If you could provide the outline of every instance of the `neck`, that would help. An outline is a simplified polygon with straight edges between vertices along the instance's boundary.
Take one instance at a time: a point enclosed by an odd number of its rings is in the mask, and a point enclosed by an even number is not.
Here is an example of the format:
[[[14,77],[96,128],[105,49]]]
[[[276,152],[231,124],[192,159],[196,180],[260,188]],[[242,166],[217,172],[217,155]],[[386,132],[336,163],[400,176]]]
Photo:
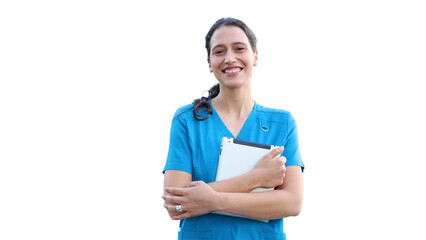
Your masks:
[[[216,110],[233,116],[238,118],[244,116],[248,114],[252,111],[254,104],[253,97],[252,99],[251,91],[250,87],[245,89],[239,88],[234,89],[224,88],[221,87],[219,95],[216,98],[212,99],[212,104]]]

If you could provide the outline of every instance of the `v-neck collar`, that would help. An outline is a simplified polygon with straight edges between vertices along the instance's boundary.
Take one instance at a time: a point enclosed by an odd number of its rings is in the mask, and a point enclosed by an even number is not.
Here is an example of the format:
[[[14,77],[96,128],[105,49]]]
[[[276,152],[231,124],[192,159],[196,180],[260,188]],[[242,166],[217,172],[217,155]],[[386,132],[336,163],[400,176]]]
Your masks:
[[[257,107],[257,104],[255,100],[254,103],[254,104],[252,109],[249,115],[245,121],[242,128],[241,129],[238,134],[238,136],[234,136],[233,134],[227,127],[220,117],[216,110],[211,103],[211,99],[210,98],[209,102],[211,106],[213,113],[211,117],[213,117],[217,125],[225,131],[231,136],[235,139],[241,139],[246,130],[247,131],[249,131],[244,129],[248,128],[248,126],[254,117],[255,113],[254,113]]]

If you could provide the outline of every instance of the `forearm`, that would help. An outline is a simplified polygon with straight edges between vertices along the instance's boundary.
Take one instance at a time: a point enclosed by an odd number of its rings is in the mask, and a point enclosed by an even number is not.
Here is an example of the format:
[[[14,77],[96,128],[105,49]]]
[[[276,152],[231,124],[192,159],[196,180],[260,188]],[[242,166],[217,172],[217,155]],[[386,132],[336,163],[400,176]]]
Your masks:
[[[182,205],[183,213],[179,215],[171,216],[173,220],[179,220],[202,215],[214,211],[222,211],[259,219],[277,219],[289,216],[294,216],[299,214],[301,207],[303,195],[303,185],[301,168],[298,166],[289,166],[283,184],[279,186],[274,190],[264,192],[250,193],[221,192],[217,191],[211,186],[201,181],[193,182],[189,183],[186,188],[173,187],[169,187],[164,190],[168,193],[163,198],[168,202],[175,203],[165,205],[169,212],[175,212],[175,205]]]
[[[175,170],[169,170],[165,172],[164,179],[164,188],[167,187],[184,187],[189,183],[190,183],[192,179],[192,175],[186,172]],[[176,209],[171,210],[167,209],[170,217],[177,216],[180,214],[176,211]],[[169,201],[165,201],[165,205],[168,204],[176,204],[174,203]],[[166,195],[165,191],[163,194]]]
[[[220,192],[225,192],[232,193],[230,192],[239,193],[248,193],[255,189],[256,188],[260,187],[259,180],[258,182],[257,178],[253,172],[250,172],[239,176],[224,180],[220,181],[212,182],[207,185],[211,186],[215,191]]]
[[[250,190],[251,179],[256,183],[249,175],[238,177],[221,182],[207,184],[202,181],[190,182],[184,187],[167,187],[170,183],[177,184],[172,179],[179,179],[180,185],[192,178],[191,174],[177,171],[166,172],[165,181],[165,193],[163,197],[166,202],[164,206],[169,212],[172,219],[178,220],[201,215],[214,211],[222,211],[260,219],[277,219],[289,216],[294,216],[299,214],[301,207],[303,192],[303,185],[301,168],[298,166],[288,166],[283,184],[279,186],[274,190],[255,193],[235,192],[243,189]],[[182,205],[183,212],[180,214],[176,214],[176,205]]]
[[[217,192],[214,204],[217,210],[241,215],[261,219],[277,219],[291,216],[295,216],[299,214],[301,209],[303,197],[303,179],[301,170],[299,166],[289,166],[283,184],[277,188],[277,190],[253,193],[229,193]]]
[[[302,201],[301,197],[297,194],[284,190],[273,190],[271,191],[253,193],[218,193],[216,200],[216,208],[217,210],[259,219],[276,219],[298,215],[301,209]]]
[[[258,180],[256,170],[248,173],[232,178],[221,181],[214,182],[207,184],[217,192],[245,192],[247,193],[258,187],[259,187]],[[171,187],[186,188],[191,183],[192,179],[192,175],[188,173],[181,171],[173,170],[169,170],[165,172],[164,187]],[[167,208],[166,206],[170,206],[179,205],[178,202],[169,201],[165,199],[165,203],[164,205],[167,209],[170,217],[174,217],[180,215],[175,208]],[[167,195],[165,191],[163,197]]]

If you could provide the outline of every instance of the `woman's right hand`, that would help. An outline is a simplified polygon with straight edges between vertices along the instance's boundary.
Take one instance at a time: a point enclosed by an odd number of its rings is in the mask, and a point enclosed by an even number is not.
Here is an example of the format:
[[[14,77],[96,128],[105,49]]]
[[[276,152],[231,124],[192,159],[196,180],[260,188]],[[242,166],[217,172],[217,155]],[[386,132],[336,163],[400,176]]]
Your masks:
[[[261,159],[256,165],[252,172],[257,180],[260,187],[267,188],[274,188],[283,184],[284,179],[286,170],[285,164],[286,162],[286,158],[282,156],[278,156],[284,151],[284,147],[280,147],[272,150]]]

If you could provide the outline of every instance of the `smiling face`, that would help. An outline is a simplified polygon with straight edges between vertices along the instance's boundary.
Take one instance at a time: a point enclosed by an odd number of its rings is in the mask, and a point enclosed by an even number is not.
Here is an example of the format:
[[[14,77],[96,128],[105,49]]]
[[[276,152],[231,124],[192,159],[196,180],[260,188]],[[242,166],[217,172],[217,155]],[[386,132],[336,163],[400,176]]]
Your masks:
[[[248,38],[245,33],[241,28],[234,26],[222,26],[215,31],[212,36],[210,42],[211,47],[210,52],[209,68],[214,74],[220,83],[222,88],[236,88],[249,85],[250,79],[253,71],[253,67],[257,65],[257,51],[253,52]]]

